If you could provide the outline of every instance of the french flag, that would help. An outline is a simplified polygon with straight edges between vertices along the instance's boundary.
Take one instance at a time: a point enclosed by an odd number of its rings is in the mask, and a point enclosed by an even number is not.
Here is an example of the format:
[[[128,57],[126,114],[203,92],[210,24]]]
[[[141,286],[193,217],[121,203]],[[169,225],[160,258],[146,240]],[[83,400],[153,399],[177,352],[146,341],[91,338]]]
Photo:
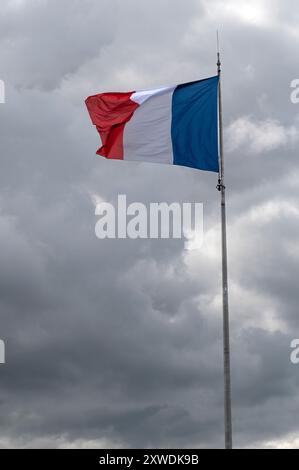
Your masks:
[[[219,76],[209,78],[176,86],[136,92],[117,92],[97,94],[86,99],[86,105],[92,122],[96,127],[101,137],[102,145],[96,153],[109,159],[115,159],[129,161],[160,163],[178,165],[215,172],[219,172],[218,143],[218,88]]]

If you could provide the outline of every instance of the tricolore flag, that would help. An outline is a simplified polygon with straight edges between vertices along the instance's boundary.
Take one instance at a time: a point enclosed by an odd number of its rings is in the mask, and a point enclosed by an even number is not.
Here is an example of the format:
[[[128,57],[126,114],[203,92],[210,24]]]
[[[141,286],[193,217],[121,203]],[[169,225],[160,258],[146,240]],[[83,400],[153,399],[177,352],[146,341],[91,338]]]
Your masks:
[[[218,76],[171,87],[136,92],[118,93],[103,93],[88,97],[86,103],[92,121],[101,136],[102,146],[96,153],[110,159],[116,159],[130,161],[164,163],[185,166],[198,169],[218,172],[219,168],[218,159],[218,120],[217,116]]]

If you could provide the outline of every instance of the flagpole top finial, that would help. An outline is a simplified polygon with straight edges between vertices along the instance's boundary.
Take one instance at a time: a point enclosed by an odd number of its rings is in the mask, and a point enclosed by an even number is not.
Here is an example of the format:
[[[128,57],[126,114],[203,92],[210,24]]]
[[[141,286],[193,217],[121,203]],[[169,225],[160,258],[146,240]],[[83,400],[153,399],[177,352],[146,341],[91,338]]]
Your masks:
[[[217,61],[218,73],[222,72],[221,71],[221,62],[220,58],[219,41],[219,37],[218,28],[216,32],[217,42]]]

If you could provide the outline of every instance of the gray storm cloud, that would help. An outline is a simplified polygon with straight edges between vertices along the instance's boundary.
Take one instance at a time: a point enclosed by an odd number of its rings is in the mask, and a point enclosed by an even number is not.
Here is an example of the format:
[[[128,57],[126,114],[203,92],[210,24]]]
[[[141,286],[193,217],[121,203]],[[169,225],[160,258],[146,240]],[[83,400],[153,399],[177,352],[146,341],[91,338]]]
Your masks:
[[[1,171],[0,176],[0,337],[5,340],[7,365],[0,365],[0,446],[5,447],[221,447],[223,443],[223,402],[219,203],[215,175],[181,168],[107,161],[95,156],[99,140],[85,109],[84,99],[95,92],[139,89],[185,82],[215,74],[215,29],[220,29],[222,53],[228,199],[228,237],[231,311],[234,439],[236,446],[277,447],[299,446],[299,431],[297,422],[299,369],[290,362],[290,340],[298,336],[298,231],[299,227],[297,146],[299,108],[290,101],[290,81],[299,76],[295,61],[298,48],[298,6],[280,1],[209,0],[181,2],[176,0],[136,1],[54,0],[18,1],[2,0],[0,16],[0,78],[6,83],[6,104],[0,104]],[[153,202],[204,202],[206,242],[200,251],[185,251],[183,240],[98,240],[95,236],[94,197],[116,202],[117,194],[127,194],[128,201]]]

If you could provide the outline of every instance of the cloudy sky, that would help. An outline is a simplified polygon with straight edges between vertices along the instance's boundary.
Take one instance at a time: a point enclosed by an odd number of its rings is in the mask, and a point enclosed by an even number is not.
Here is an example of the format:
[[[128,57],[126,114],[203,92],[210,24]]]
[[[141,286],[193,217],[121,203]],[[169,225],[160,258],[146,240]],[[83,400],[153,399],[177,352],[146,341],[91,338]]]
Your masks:
[[[1,177],[0,181],[0,338],[5,339],[7,364],[0,366],[0,447],[223,447],[223,393],[219,202],[215,174],[176,167],[107,161],[94,155],[100,140],[88,117],[83,100],[89,95],[103,91],[123,91],[175,84],[215,75],[215,30],[220,30],[223,70],[223,93],[228,201],[228,237],[231,323],[234,445],[238,447],[299,447],[299,367],[290,363],[290,341],[299,336],[298,280],[299,272],[298,146],[299,142],[299,107],[290,102],[290,82],[298,76],[299,7],[297,1],[265,0],[2,0],[0,15],[0,77],[6,84],[6,104],[0,104]],[[199,250],[185,250],[184,240],[98,240],[94,235],[96,199],[115,202],[118,194],[127,194],[128,202],[204,202],[205,245]]]

